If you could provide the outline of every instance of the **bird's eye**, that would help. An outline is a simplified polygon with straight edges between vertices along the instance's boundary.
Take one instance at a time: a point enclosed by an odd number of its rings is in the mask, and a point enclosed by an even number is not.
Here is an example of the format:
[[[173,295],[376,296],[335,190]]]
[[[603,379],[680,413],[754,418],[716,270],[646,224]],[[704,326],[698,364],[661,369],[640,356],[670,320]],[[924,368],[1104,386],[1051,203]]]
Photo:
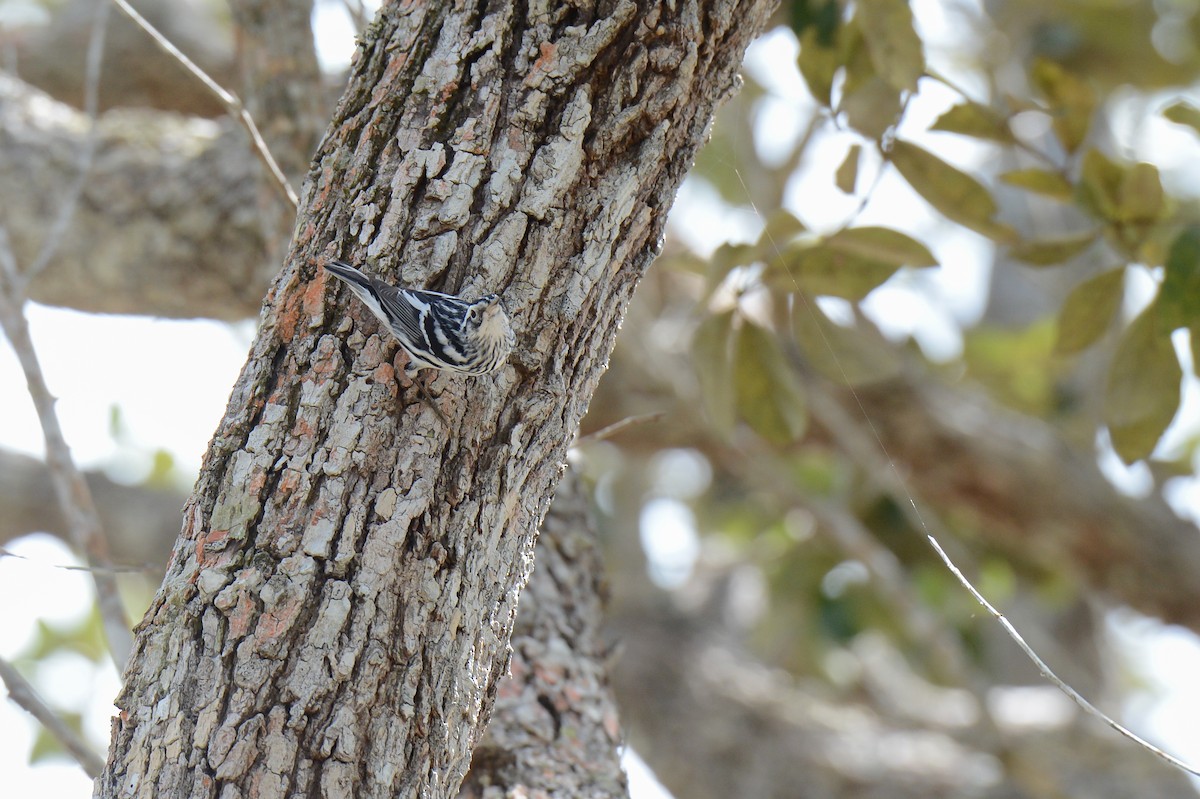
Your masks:
[[[468,309],[467,316],[469,320],[474,321],[478,321],[480,313],[477,307],[472,306]]]

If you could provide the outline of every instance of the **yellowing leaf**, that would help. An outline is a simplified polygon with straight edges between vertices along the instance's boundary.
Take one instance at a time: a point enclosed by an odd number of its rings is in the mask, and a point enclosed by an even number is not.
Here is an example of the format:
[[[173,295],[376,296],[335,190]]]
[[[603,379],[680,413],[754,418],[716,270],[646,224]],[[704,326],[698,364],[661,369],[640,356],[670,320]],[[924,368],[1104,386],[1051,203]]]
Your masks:
[[[926,247],[920,242],[896,230],[880,227],[866,226],[845,229],[828,238],[825,243],[831,248],[853,255],[895,266],[927,267],[937,265],[937,261]]]
[[[799,438],[806,430],[807,418],[803,389],[784,357],[774,336],[762,328],[750,323],[744,323],[738,332],[735,349],[734,376],[738,409],[743,419],[757,432],[765,438],[777,444],[786,444]]]
[[[797,342],[808,362],[818,373],[837,383],[854,387],[882,381],[895,376],[899,372],[900,360],[880,335],[871,336],[855,327],[843,327],[832,322],[815,302],[797,302],[792,313],[792,327]]]
[[[1120,341],[1111,366],[1104,406],[1104,415],[1116,453],[1127,463],[1149,456],[1178,409],[1182,374],[1169,334],[1160,323],[1157,304],[1152,304],[1132,322]]]
[[[997,141],[1008,144],[1014,143],[1015,139],[1005,118],[994,110],[976,102],[968,101],[952,107],[938,118],[929,130],[948,132]]]
[[[836,185],[843,193],[853,195],[857,184],[857,178],[862,149],[860,144],[853,144],[849,149],[846,156],[837,170],[835,179]]]
[[[1165,207],[1164,195],[1158,168],[1151,163],[1139,162],[1129,166],[1122,182],[1120,196],[1120,209],[1121,221],[1138,222],[1152,222],[1161,218]]]
[[[729,311],[706,318],[695,331],[692,343],[693,362],[700,385],[702,402],[715,428],[725,434],[732,430],[735,419],[736,398],[734,390],[734,373],[731,350],[733,312]]]
[[[832,105],[831,93],[835,75],[842,64],[841,52],[837,46],[826,46],[821,43],[819,31],[816,27],[808,27],[800,37],[800,51],[798,59],[798,67],[808,87],[809,91],[818,102],[827,107]]]
[[[1064,355],[1074,354],[1090,346],[1104,334],[1111,324],[1124,296],[1124,267],[1109,270],[1080,284],[1068,296],[1059,315],[1055,352]]]
[[[1054,199],[1062,201],[1069,201],[1072,197],[1074,189],[1070,182],[1059,173],[1047,170],[1031,168],[1006,172],[998,176],[1000,180],[1011,185]]]
[[[864,135],[878,140],[897,122],[901,108],[900,91],[879,76],[871,75],[864,81],[852,84],[848,80],[838,110],[845,114],[850,126]]]
[[[1080,204],[1095,216],[1108,220],[1116,219],[1120,200],[1121,186],[1124,180],[1124,171],[1122,166],[1110,159],[1098,150],[1093,148],[1088,150],[1082,158],[1079,191]]]
[[[890,160],[909,184],[936,209],[948,218],[998,241],[1005,242],[1015,239],[1015,232],[1007,226],[996,222],[993,218],[997,210],[996,203],[987,189],[974,178],[923,149],[902,139],[893,143]]]
[[[1089,85],[1079,78],[1067,72],[1058,64],[1041,58],[1034,66],[1031,77],[1037,87],[1050,103],[1054,130],[1060,141],[1068,152],[1076,151],[1087,136],[1096,104],[1095,94]]]
[[[912,13],[907,0],[857,0],[857,9],[855,17],[861,27],[871,59],[879,76],[896,89],[902,91],[916,91],[918,79],[924,74],[925,64],[921,41],[914,30]]]
[[[1030,264],[1042,266],[1061,265],[1078,255],[1095,242],[1098,235],[1097,231],[1086,231],[1082,233],[1059,237],[1026,241],[1013,245],[1010,252],[1013,257]]]
[[[1179,100],[1167,107],[1163,112],[1163,116],[1171,122],[1188,126],[1200,134],[1200,109],[1185,101]]]
[[[1166,210],[1165,200],[1158,170],[1153,164],[1141,162],[1131,164],[1116,162],[1097,150],[1093,149],[1084,154],[1081,171],[1080,200],[1086,209],[1105,219],[1122,223],[1150,223],[1162,218]]]
[[[897,263],[864,256],[849,250],[831,246],[827,242],[797,243],[783,251],[782,257],[771,262],[768,279],[784,291],[799,290],[811,296],[828,295],[856,301],[862,299],[872,290],[887,280],[900,267]]]

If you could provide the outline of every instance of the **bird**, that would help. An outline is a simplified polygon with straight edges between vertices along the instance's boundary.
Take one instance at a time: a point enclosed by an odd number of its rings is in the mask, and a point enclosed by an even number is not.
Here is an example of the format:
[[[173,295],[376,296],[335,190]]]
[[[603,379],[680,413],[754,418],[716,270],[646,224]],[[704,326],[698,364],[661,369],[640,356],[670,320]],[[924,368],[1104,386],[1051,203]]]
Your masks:
[[[343,261],[332,259],[323,264],[325,269],[344,283],[390,331],[401,343],[410,356],[405,372],[411,379],[420,369],[431,368],[464,375],[483,375],[494,371],[504,364],[515,344],[515,334],[509,317],[498,295],[489,294],[472,301],[444,293],[394,286],[371,276]]]

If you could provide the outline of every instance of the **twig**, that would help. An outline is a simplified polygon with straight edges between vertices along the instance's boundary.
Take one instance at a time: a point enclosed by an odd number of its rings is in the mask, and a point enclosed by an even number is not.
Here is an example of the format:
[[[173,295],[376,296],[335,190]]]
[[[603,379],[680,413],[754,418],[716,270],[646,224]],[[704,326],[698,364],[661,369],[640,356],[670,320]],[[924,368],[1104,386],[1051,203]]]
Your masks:
[[[659,420],[666,415],[662,411],[628,417],[579,438],[574,442],[573,447],[605,440],[621,432],[630,427]]]
[[[100,756],[39,697],[30,683],[4,658],[0,658],[0,677],[8,690],[9,698],[39,721],[42,725],[80,765],[89,778],[95,779],[103,771],[104,763]]]
[[[343,4],[353,23],[356,31],[360,33],[364,30],[369,22],[367,9],[363,0],[343,0]]]
[[[14,552],[4,547],[0,547],[0,558],[11,558],[24,561],[32,565],[67,571],[92,572],[104,572],[112,574],[153,574],[159,571],[159,567],[153,564],[135,565],[111,565],[106,567],[94,566],[83,566],[71,564],[47,563]]]
[[[237,95],[223,88],[180,50],[124,0],[112,0],[118,8],[146,32],[160,48],[180,62],[185,68],[205,85],[226,107],[230,114],[237,118],[249,133],[257,153],[294,210],[298,209],[298,198],[269,149],[251,115]]]
[[[110,561],[108,547],[94,502],[84,477],[73,460],[54,407],[56,401],[48,387],[37,355],[30,338],[28,324],[23,311],[23,297],[17,292],[20,279],[15,257],[9,245],[7,230],[0,226],[0,324],[10,341],[24,372],[30,396],[37,411],[45,439],[46,461],[59,503],[76,546],[86,554],[90,565],[101,568],[92,573],[110,652],[118,671],[122,673],[132,647],[132,634],[119,594],[115,577],[107,571]]]

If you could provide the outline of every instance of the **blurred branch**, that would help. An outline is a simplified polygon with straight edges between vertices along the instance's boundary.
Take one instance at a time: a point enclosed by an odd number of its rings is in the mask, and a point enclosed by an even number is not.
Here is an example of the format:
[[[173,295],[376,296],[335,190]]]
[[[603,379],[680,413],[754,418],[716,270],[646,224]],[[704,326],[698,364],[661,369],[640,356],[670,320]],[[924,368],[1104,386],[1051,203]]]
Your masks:
[[[84,112],[88,120],[87,131],[80,145],[75,179],[65,194],[57,216],[47,231],[41,250],[36,258],[20,277],[21,282],[12,286],[15,295],[25,296],[27,283],[43,271],[53,258],[68,227],[73,221],[86,182],[90,173],[96,149],[99,83],[110,7],[105,0],[96,0],[94,17],[89,38],[85,64]],[[17,280],[16,276],[10,275],[10,280]]]
[[[84,476],[96,505],[116,570],[161,574],[180,527],[180,516],[187,495],[180,490],[139,485],[126,485],[110,479],[101,471],[86,471]],[[56,501],[53,484],[44,462],[39,459],[0,449],[0,545],[34,532],[45,532],[70,542],[70,532]]]
[[[90,173],[72,223],[58,236],[56,254],[26,290],[30,300],[94,312],[240,320],[256,315],[278,259],[270,263],[261,220],[260,182],[249,178],[259,172],[242,133],[230,120],[185,119],[170,113],[124,110],[106,113],[99,119]],[[45,242],[45,205],[49,197],[60,207],[59,192],[76,181],[79,153],[87,140],[89,124],[84,115],[9,76],[0,74],[0,207],[18,263],[29,264],[38,259]]]
[[[28,324],[23,311],[24,299],[18,288],[21,282],[15,258],[9,246],[6,230],[0,226],[0,322],[14,349],[26,378],[28,389],[42,425],[46,449],[46,460],[59,502],[76,546],[86,554],[89,564],[100,568],[92,573],[110,652],[118,671],[122,672],[132,647],[132,637],[129,623],[122,605],[114,575],[107,570],[111,562],[108,547],[90,491],[70,452],[55,410],[55,400],[48,387],[37,355],[30,338]]]
[[[89,778],[94,779],[103,771],[104,762],[72,728],[42,701],[32,686],[8,661],[0,656],[0,678],[5,684],[11,700],[32,715],[63,747],[80,765]]]
[[[231,115],[238,119],[250,136],[257,153],[294,211],[298,206],[298,198],[278,164],[270,152],[253,119],[238,97],[218,84],[169,41],[143,17],[124,0],[112,0],[124,13],[150,35],[163,50],[177,59],[181,65],[203,83],[226,107]]]

